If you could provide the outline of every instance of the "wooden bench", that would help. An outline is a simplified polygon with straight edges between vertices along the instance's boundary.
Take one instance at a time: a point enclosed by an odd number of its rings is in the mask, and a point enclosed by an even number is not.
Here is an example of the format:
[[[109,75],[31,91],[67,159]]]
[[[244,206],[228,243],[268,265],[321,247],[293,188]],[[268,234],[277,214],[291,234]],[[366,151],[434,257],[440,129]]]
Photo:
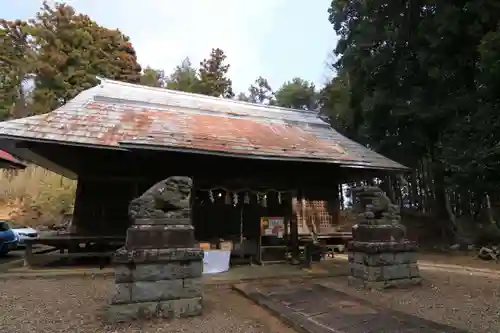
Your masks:
[[[70,260],[74,258],[94,257],[103,259],[111,257],[115,251],[109,249],[121,246],[125,243],[125,236],[102,236],[74,235],[68,234],[66,235],[58,235],[42,237],[26,240],[26,244],[24,260],[24,265],[29,267],[46,264],[64,258]],[[52,247],[49,249],[35,253],[33,251],[33,245],[43,245]],[[53,252],[59,251],[58,254]],[[80,247],[83,243],[84,247]]]

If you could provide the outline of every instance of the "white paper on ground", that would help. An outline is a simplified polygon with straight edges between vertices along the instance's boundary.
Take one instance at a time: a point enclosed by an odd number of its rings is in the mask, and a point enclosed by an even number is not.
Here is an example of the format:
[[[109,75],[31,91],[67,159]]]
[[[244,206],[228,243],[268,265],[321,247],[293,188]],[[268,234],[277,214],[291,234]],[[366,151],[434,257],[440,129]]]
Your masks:
[[[217,250],[211,251],[204,251],[203,268],[203,274],[211,274],[224,272],[229,270],[230,258],[231,251]]]

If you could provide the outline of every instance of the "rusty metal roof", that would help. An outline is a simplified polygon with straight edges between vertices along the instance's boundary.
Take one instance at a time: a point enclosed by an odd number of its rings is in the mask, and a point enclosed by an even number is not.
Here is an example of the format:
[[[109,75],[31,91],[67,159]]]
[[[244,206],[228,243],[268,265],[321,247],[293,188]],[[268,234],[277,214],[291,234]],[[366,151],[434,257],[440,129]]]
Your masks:
[[[189,152],[256,158],[307,161],[325,163],[333,163],[353,167],[403,170],[405,167],[346,138],[333,129],[314,112],[252,104],[238,101],[143,86],[102,79],[101,84],[85,91],[63,106],[49,113],[0,123],[0,138],[4,138],[28,141],[37,141],[118,149],[155,148]]]

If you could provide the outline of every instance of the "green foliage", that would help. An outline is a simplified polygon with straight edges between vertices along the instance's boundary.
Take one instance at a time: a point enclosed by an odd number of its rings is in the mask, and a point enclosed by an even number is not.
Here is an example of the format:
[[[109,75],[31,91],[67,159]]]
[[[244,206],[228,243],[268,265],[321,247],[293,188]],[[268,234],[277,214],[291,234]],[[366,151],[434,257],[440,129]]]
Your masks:
[[[351,112],[350,103],[351,100],[348,88],[348,82],[346,74],[342,75],[338,75],[329,82],[325,86],[319,93],[319,102],[323,115],[329,118],[331,124],[333,124],[336,129],[348,136],[360,140],[356,132],[352,132],[353,125],[356,121],[356,112]]]
[[[415,208],[441,216],[444,221],[453,219],[452,214],[468,214],[475,216],[484,204],[484,195],[489,194],[497,203],[500,198],[500,158],[498,146],[500,139],[500,119],[497,111],[499,106],[498,93],[500,86],[500,3],[491,0],[473,1],[409,1],[391,2],[379,0],[345,1],[332,1],[329,11],[329,18],[340,38],[335,51],[338,58],[335,64],[338,75],[326,86],[321,95],[322,112],[330,118],[333,125],[347,135],[415,169],[414,174],[406,178],[409,182],[407,196]]]
[[[4,120],[10,118],[18,118],[24,116],[25,106],[25,93],[22,89],[22,84],[27,79],[32,67],[35,55],[30,40],[30,26],[27,22],[19,20],[12,21],[0,20],[0,120]]]
[[[97,43],[96,48],[96,59],[89,59],[91,65],[95,64],[95,71],[106,77],[114,80],[132,83],[140,83],[142,67],[138,64],[136,53],[130,41],[129,37],[125,35],[118,29],[111,30],[101,26],[99,26],[94,23],[93,38]]]
[[[164,87],[165,85],[165,75],[163,70],[160,70],[154,69],[148,66],[144,69],[142,74],[140,78],[140,84],[142,85],[154,87]]]
[[[293,78],[292,80],[284,83],[281,88],[278,89],[275,94],[276,101],[276,105],[290,108],[306,110],[316,110],[318,106],[319,95],[318,94],[313,83],[299,78]]]
[[[243,92],[240,92],[236,98],[238,101],[249,102],[250,102],[250,98]]]
[[[249,93],[247,99],[248,102],[262,104],[271,105],[275,104],[274,93],[267,79],[260,76],[255,80],[254,84],[250,85],[248,91]]]
[[[35,88],[33,94],[34,106],[37,113],[44,113],[54,109],[70,100],[82,91],[98,84],[96,77],[98,75],[113,79],[136,83],[140,81],[141,68],[137,61],[135,52],[127,37],[117,30],[111,30],[100,26],[86,15],[82,14],[77,14],[71,6],[64,4],[56,4],[53,8],[45,2],[35,19],[31,21],[34,40],[37,45],[37,54],[35,68]]]
[[[243,93],[240,93],[237,98],[238,100],[257,104],[272,105],[304,110],[317,110],[320,100],[320,95],[312,82],[309,82],[300,78],[295,78],[290,81],[286,82],[275,92],[272,89],[267,79],[260,76],[249,86],[247,94]]]
[[[198,93],[218,97],[230,98],[234,97],[234,93],[232,89],[232,81],[227,76],[230,65],[225,63],[227,57],[221,49],[217,48],[211,50],[211,55],[200,63],[199,76],[200,81],[197,90]]]
[[[166,88],[181,91],[195,93],[201,93],[200,89],[200,79],[196,69],[193,68],[189,59],[190,58],[185,58],[180,65],[176,67],[172,74],[167,78],[166,83]]]
[[[350,96],[350,116],[343,110],[343,119],[360,135],[365,137],[380,151],[413,166],[418,160],[405,158],[405,151],[411,149],[420,155],[431,154],[431,158],[436,161],[447,157],[442,155],[443,139],[449,129],[459,126],[469,118],[471,111],[476,113],[478,98],[477,65],[480,60],[479,46],[488,30],[499,19],[494,15],[483,15],[488,12],[500,14],[493,1],[481,1],[481,6],[471,1],[445,1],[437,4],[378,1],[333,1],[330,10],[330,19],[341,38],[335,50],[339,58],[337,69],[349,77],[350,85],[345,87]],[[339,101],[340,97],[333,94],[329,98]]]

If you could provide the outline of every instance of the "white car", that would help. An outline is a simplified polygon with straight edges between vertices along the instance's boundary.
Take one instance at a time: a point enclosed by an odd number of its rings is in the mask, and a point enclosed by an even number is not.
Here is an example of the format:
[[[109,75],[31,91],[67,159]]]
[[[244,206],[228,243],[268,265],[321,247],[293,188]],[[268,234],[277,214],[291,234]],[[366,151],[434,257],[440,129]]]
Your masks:
[[[18,243],[19,246],[24,246],[25,244],[25,240],[28,239],[35,239],[39,237],[37,230],[34,229],[29,227],[26,227],[22,228],[12,228],[13,232],[17,235],[19,240]]]

